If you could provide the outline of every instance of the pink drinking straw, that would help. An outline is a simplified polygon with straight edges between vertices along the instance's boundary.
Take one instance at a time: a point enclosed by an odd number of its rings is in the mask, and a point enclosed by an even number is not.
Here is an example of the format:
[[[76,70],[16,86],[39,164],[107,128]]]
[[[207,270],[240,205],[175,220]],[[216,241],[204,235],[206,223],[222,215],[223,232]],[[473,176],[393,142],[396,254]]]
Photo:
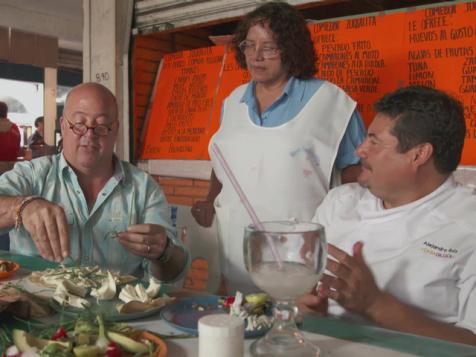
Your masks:
[[[241,201],[245,207],[249,215],[252,220],[254,225],[260,230],[265,231],[264,227],[258,217],[242,189],[231,169],[227,163],[221,152],[221,151],[216,143],[212,143],[212,149],[216,155],[221,165],[232,184]],[[266,237],[271,248],[271,251],[277,263],[279,268],[282,268],[282,261],[270,236],[266,233]]]

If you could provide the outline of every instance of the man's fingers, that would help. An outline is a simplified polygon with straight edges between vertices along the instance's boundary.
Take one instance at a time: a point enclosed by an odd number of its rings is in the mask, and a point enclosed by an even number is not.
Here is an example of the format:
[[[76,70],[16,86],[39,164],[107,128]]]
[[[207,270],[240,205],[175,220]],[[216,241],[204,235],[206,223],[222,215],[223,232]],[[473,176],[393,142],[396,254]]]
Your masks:
[[[122,235],[118,235],[118,241],[134,254],[140,256],[142,256],[147,253],[149,245],[137,240],[132,240],[126,235],[122,233],[119,233]]]
[[[342,264],[331,259],[328,259],[326,263],[326,269],[331,272],[338,277],[342,279],[346,279],[350,276],[351,272],[350,268],[345,265]]]
[[[53,252],[48,239],[46,230],[43,224],[39,224],[41,225],[35,227],[35,231],[34,234],[35,238],[34,240],[37,247],[40,252],[41,255],[46,259],[50,260],[54,260],[54,257]]]
[[[57,216],[56,221],[57,229],[59,237],[59,240],[61,248],[62,257],[63,259],[69,256],[70,254],[70,246],[68,224],[65,214],[63,210],[61,210],[61,213]]]
[[[334,245],[330,243],[327,244],[328,253],[338,259],[340,258],[338,257],[345,255],[346,253],[342,250],[338,248]]]
[[[305,294],[298,299],[298,303],[301,304],[303,304],[309,307],[313,307],[319,305],[322,301],[323,299],[320,297],[316,295],[312,294]]]
[[[127,233],[146,234],[161,234],[161,233],[165,234],[165,228],[159,225],[155,224],[134,224],[136,225],[131,225],[127,227]]]
[[[127,231],[125,232],[132,233],[143,234],[152,232],[152,225],[144,224],[134,224],[136,225],[131,225],[127,227]]]
[[[366,265],[363,255],[363,249],[364,243],[360,241],[357,241],[353,246],[353,254],[354,258],[357,262],[362,263]]]
[[[60,261],[69,255],[69,243],[68,226],[65,214],[63,208],[46,200],[42,199],[32,201],[24,207],[22,216],[23,220],[23,224],[25,228],[30,234],[41,255],[47,259],[52,260]]]
[[[57,226],[56,224],[56,220],[52,221],[49,220],[51,219],[47,219],[44,224],[47,236],[47,238],[51,247],[54,258],[54,260],[58,261],[62,261],[62,256],[61,247],[59,239]]]
[[[328,295],[329,298],[338,302],[340,305],[345,306],[346,301],[345,296],[342,291],[336,290],[329,290]]]
[[[344,251],[331,244],[328,244],[328,251],[329,255],[333,256],[337,261],[346,266],[350,268],[353,264],[352,259],[352,257],[350,256]]]

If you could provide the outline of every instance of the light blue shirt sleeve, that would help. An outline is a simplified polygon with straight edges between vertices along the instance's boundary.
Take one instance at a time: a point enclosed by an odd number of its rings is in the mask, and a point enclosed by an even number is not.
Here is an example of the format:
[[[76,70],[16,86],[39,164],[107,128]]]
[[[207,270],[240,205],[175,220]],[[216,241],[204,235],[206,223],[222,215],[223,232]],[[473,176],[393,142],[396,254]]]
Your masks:
[[[356,109],[353,113],[350,119],[344,135],[340,143],[335,163],[336,168],[340,170],[348,166],[360,163],[360,158],[356,155],[355,151],[360,144],[364,141],[366,135],[366,131],[361,117],[359,113]]]

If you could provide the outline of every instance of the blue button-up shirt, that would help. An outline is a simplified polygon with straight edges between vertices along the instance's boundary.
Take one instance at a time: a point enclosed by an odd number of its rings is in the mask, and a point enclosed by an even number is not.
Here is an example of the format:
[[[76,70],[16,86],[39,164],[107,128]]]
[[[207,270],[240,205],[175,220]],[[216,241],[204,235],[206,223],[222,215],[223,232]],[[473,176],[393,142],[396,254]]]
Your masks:
[[[248,105],[249,115],[252,121],[257,125],[265,127],[273,127],[281,125],[287,122],[296,116],[303,108],[325,81],[314,78],[303,80],[291,77],[285,87],[281,96],[269,107],[260,115],[255,95],[255,90],[256,82],[252,81],[249,83],[241,100]],[[335,165],[339,170],[353,164],[357,164],[360,160],[355,153],[356,148],[362,143],[366,135],[366,131],[360,115],[356,109],[350,120],[345,133],[341,141],[336,158]]]
[[[177,245],[181,245],[170,222],[170,215],[165,195],[157,183],[151,176],[132,165],[115,158],[114,173],[100,192],[92,209],[90,211],[74,170],[68,165],[63,154],[39,158],[34,160],[17,163],[13,169],[0,177],[0,195],[15,196],[25,196],[36,195],[61,205],[64,209],[69,226],[71,257],[79,265],[98,265],[102,268],[117,271],[123,274],[131,274],[142,277],[148,266],[147,260],[130,253],[115,238],[115,233],[125,231],[130,224],[157,224],[164,227],[168,235]],[[12,229],[10,233],[10,248],[13,252],[32,256],[40,255],[28,232],[22,228],[18,230]],[[188,267],[189,256],[184,271]]]

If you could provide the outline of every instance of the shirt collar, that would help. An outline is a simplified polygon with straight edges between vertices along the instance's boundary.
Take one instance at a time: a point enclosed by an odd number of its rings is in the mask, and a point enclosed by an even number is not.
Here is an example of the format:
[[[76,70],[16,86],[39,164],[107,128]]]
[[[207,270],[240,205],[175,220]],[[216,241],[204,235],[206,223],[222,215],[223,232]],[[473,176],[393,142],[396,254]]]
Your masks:
[[[452,173],[442,184],[433,191],[425,196],[415,201],[393,208],[385,209],[382,200],[374,195],[367,189],[367,198],[360,201],[357,207],[357,210],[360,214],[362,218],[370,219],[373,218],[387,218],[387,219],[402,215],[418,207],[429,204],[433,204],[433,200],[439,196],[444,195],[449,189],[453,189],[458,185]]]
[[[302,99],[304,95],[304,86],[298,84],[300,81],[294,77],[290,77],[284,88],[281,96],[276,100],[278,100],[285,96],[289,97],[293,96],[296,98]],[[253,104],[255,99],[255,92],[256,82],[253,80],[249,82],[249,83],[241,99],[240,98],[240,103],[245,103],[248,105]]]
[[[114,169],[114,171],[112,177],[114,177],[118,183],[126,178],[124,166],[122,161],[118,159],[116,155],[113,155]],[[59,170],[63,175],[70,170],[74,173],[74,171],[67,161],[64,156],[64,152],[60,154],[59,163]]]

